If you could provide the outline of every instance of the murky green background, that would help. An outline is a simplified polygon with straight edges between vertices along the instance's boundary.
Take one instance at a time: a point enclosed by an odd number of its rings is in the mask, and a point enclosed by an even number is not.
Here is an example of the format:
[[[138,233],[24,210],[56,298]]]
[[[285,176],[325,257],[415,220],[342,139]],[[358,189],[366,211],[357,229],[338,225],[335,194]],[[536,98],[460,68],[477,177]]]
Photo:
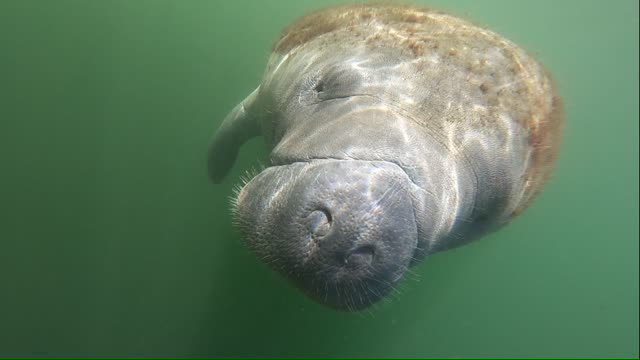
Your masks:
[[[207,140],[227,112],[259,82],[271,44],[284,26],[301,14],[334,1],[60,0],[1,0],[0,15],[0,356],[213,356],[218,355],[403,356],[638,356],[638,1],[432,1],[428,3],[487,24],[537,54],[554,73],[566,103],[567,123],[564,147],[556,175],[536,204],[509,227],[470,246],[434,256],[416,269],[420,281],[408,281],[398,298],[377,308],[372,313],[350,314],[335,312],[312,303],[253,258],[231,226],[227,200],[241,172],[267,153],[260,139],[243,148],[239,163],[223,185],[208,184],[204,165]]]

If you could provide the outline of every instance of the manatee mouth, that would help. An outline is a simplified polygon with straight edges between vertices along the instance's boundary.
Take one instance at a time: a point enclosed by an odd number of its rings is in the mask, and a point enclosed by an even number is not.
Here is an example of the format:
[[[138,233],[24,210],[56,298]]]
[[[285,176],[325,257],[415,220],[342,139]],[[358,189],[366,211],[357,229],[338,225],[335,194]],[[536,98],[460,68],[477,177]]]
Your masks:
[[[235,219],[249,246],[260,258],[288,279],[313,300],[337,309],[351,311],[363,309],[385,297],[401,279],[412,262],[419,241],[413,202],[414,184],[399,166],[385,161],[315,159],[311,161],[269,167],[248,182],[238,195],[235,205]]]

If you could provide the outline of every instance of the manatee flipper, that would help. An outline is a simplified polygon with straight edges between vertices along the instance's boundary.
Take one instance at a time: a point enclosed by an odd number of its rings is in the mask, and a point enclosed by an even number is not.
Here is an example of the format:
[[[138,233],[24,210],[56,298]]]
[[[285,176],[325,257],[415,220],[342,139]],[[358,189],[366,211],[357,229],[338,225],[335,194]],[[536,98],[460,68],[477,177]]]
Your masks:
[[[254,113],[251,109],[255,102],[260,87],[258,87],[229,113],[215,133],[209,145],[208,152],[208,171],[210,179],[215,183],[220,183],[224,178],[234,164],[236,158],[240,147],[248,140],[260,134],[260,127]]]

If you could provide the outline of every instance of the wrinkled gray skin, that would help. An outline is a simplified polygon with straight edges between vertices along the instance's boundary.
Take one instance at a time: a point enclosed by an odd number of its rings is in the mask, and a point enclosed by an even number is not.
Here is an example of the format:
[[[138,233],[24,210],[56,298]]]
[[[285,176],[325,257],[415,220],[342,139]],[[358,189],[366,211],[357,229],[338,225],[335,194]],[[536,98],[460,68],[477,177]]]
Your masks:
[[[321,52],[312,41],[296,49],[294,54],[273,54],[261,85],[229,114],[213,138],[209,151],[209,172],[214,182],[221,182],[232,164],[239,146],[252,136],[263,135],[271,149],[271,164],[241,188],[234,205],[236,221],[253,251],[313,299],[336,309],[357,310],[365,308],[384,297],[400,280],[408,268],[430,254],[464,244],[505,223],[519,202],[523,191],[522,177],[527,167],[529,153],[526,132],[507,117],[489,129],[480,120],[485,103],[477,86],[467,80],[466,73],[458,64],[427,56],[419,58],[391,49],[325,43]],[[497,51],[492,56],[498,70],[507,59]],[[423,64],[421,73],[415,70]]]

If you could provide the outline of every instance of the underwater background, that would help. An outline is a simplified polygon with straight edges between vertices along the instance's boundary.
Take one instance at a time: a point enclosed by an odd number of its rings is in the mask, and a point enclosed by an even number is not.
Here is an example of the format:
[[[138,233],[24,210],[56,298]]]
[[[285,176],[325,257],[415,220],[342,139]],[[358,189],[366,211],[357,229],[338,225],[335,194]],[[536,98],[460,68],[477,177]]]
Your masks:
[[[205,164],[207,141],[226,114],[259,83],[272,44],[282,29],[301,14],[338,1],[178,0],[1,0],[0,11],[0,356],[477,356],[587,356],[638,357],[638,2],[634,0],[600,1],[475,1],[419,1],[486,25],[534,53],[553,73],[565,102],[566,120],[564,143],[555,175],[534,205],[507,227],[468,246],[434,255],[413,270],[418,274],[403,283],[400,293],[366,313],[341,313],[311,302],[255,258],[232,227],[228,199],[240,176],[259,160],[266,163],[267,149],[260,138],[244,146],[233,171],[220,186],[208,182]]]

